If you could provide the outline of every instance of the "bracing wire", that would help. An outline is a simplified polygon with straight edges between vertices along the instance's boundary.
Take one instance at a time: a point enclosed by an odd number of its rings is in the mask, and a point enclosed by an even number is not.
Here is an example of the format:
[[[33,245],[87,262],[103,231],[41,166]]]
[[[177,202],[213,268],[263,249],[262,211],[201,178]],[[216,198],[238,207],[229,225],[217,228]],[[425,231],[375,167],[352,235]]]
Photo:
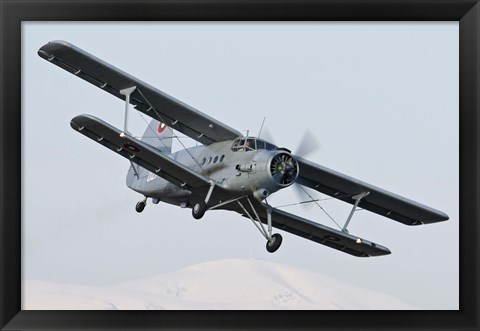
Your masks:
[[[313,202],[331,219],[341,230],[343,228],[334,220],[332,216],[330,216],[326,210],[322,207],[318,201],[320,199],[314,199],[301,185],[299,186],[312,201]]]
[[[295,203],[288,204],[276,206],[276,208],[280,208],[293,206],[298,205],[320,201],[337,200],[342,198],[352,196],[350,195],[341,195],[343,196],[332,197],[317,199],[302,201]],[[356,209],[359,211],[364,210],[362,209]]]
[[[157,116],[157,119],[166,124],[167,124],[167,120],[166,122],[159,113],[151,104],[141,91],[141,90],[137,88],[137,90],[139,93],[148,104],[150,108],[154,111]],[[172,129],[173,138],[176,138],[177,140],[189,155],[198,166],[202,169],[203,169],[202,165],[198,162],[192,154],[186,147],[176,134],[175,134]],[[157,133],[151,128],[150,128],[154,133],[155,134],[157,138],[158,137]],[[142,118],[146,121],[141,114],[137,111]],[[147,122],[148,127],[150,127],[148,124]]]
[[[137,113],[143,120],[146,124],[149,129],[153,132],[154,136],[148,138],[158,138],[158,140],[162,143],[165,148],[167,148],[166,144],[162,141],[164,140],[160,138],[153,128],[150,127],[150,124],[138,110]],[[142,138],[144,137],[139,137]]]

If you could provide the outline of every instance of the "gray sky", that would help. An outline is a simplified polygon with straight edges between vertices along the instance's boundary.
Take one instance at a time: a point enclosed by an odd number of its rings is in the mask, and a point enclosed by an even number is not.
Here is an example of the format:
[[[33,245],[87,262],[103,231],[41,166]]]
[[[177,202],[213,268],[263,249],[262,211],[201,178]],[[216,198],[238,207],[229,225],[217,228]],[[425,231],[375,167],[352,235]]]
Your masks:
[[[458,23],[128,23],[23,23],[22,66],[22,183],[23,279],[94,285],[109,285],[211,260],[250,257],[293,265],[332,276],[347,282],[393,295],[406,302],[427,309],[458,309],[458,188],[459,184],[458,93]],[[264,116],[275,143],[295,151],[305,130],[311,129],[321,143],[321,149],[309,157],[312,161],[445,212],[450,216],[450,221],[425,226],[409,227],[366,211],[356,213],[349,227],[350,232],[390,248],[392,255],[376,258],[357,258],[283,232],[284,242],[275,254],[266,253],[264,239],[249,221],[236,214],[223,211],[209,211],[201,221],[194,221],[189,210],[163,204],[148,204],[143,214],[137,214],[133,208],[141,196],[125,187],[125,176],[130,162],[70,129],[69,121],[78,114],[92,114],[119,128],[123,126],[123,102],[40,58],[36,51],[46,42],[59,39],[66,40],[234,128],[257,134]],[[329,199],[321,205],[342,225],[352,206]],[[319,208],[304,209],[288,206],[289,211],[329,226],[336,227]],[[270,201],[276,206],[296,200],[291,189],[285,189]],[[130,128],[137,136],[144,132],[145,121],[132,111]],[[195,142],[184,140],[191,147]]]

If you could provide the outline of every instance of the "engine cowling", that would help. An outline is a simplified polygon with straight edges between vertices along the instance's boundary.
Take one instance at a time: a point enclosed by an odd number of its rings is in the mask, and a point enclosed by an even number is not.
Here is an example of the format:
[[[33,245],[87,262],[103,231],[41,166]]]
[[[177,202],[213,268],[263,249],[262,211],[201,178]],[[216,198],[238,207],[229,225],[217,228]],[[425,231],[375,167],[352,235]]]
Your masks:
[[[281,187],[285,187],[289,186],[294,183],[298,176],[298,164],[291,154],[284,152],[280,152],[273,156],[269,161],[268,172],[273,180]]]
[[[242,163],[237,164],[235,168],[237,172],[236,176],[230,177],[229,181],[225,183],[227,189],[239,192],[251,192],[257,200],[262,200],[271,194],[279,190],[287,187],[293,184],[297,178],[299,173],[299,168],[298,163],[291,154],[284,150],[279,150],[271,151],[263,150],[253,154],[244,154],[251,155],[252,159],[244,159]]]
[[[255,171],[248,173],[249,178],[252,184],[251,189],[254,194],[255,198],[261,201],[271,194],[279,190],[287,187],[293,184],[297,178],[299,173],[298,163],[292,156],[291,154],[283,151],[274,151],[276,152],[266,154],[266,152],[263,157],[258,157],[257,159]]]

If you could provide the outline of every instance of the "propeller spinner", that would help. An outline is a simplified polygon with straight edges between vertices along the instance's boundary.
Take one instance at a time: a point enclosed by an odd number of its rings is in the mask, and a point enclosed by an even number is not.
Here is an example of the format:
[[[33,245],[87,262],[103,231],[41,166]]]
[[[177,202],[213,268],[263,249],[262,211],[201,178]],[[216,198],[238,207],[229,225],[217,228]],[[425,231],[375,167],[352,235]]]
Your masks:
[[[279,184],[283,186],[289,186],[294,182],[298,175],[298,165],[294,158],[290,154],[286,153],[279,153],[272,158],[270,165],[270,172],[274,180]]]

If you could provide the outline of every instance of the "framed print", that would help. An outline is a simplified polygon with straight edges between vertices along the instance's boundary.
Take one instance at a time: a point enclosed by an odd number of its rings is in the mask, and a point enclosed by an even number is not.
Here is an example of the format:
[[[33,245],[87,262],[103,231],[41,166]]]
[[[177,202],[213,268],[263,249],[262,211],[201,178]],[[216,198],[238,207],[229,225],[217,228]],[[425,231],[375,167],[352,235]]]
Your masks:
[[[431,1],[423,2],[352,1],[338,2],[228,2],[53,2],[18,3],[2,0],[2,88],[1,131],[2,225],[1,330],[65,328],[190,329],[416,328],[478,329],[478,204],[478,2]]]

